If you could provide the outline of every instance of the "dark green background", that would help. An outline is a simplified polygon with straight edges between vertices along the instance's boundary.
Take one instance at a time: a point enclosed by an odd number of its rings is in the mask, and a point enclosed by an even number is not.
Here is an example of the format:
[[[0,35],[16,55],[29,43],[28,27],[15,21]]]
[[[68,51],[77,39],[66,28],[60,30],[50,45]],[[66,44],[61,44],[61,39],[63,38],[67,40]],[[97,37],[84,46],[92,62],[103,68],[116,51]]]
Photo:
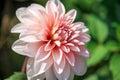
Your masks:
[[[62,0],[62,1],[66,8],[66,12],[67,11],[71,9],[76,9],[77,11],[77,16],[75,21],[79,21],[84,22],[89,29],[89,32],[88,32],[91,36],[91,40],[86,46],[90,52],[91,54],[91,58],[87,59],[88,66],[88,70],[86,74],[84,76],[78,77],[80,76],[75,76],[74,80],[120,80],[120,0]],[[18,34],[12,34],[10,33],[10,29],[16,24],[19,22],[16,17],[15,14],[16,9],[20,7],[28,6],[32,3],[36,3],[40,4],[45,5],[45,4],[47,0],[4,0],[0,2],[0,80],[2,80],[9,77],[9,79],[10,80],[16,80],[16,78],[20,79],[21,80],[25,80],[25,78],[22,78],[24,75],[25,74],[19,73],[15,73],[13,72],[17,72],[21,71],[22,64],[24,59],[24,56],[19,55],[12,51],[11,46],[14,41],[18,38]],[[13,73],[14,73],[15,74],[11,77],[10,77]],[[20,78],[21,75],[22,77]]]

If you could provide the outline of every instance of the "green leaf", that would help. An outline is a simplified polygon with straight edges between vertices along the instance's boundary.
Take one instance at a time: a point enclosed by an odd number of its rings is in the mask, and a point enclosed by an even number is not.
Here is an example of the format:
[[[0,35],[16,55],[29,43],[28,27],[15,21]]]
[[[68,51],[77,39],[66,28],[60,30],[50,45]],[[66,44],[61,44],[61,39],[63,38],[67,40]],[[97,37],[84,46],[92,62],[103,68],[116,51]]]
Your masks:
[[[27,80],[27,78],[25,74],[21,72],[15,72],[14,74],[7,79],[4,80]]]
[[[94,39],[98,40],[98,42],[103,43],[106,39],[108,35],[108,25],[99,18],[97,16],[93,15],[85,15],[85,20],[86,20],[88,24],[87,25],[89,28],[90,33]]]
[[[94,9],[96,13],[101,17],[99,18],[106,19],[107,17],[108,9],[104,6],[101,5],[101,7],[100,5],[98,9],[98,7],[94,7],[96,8]]]
[[[115,41],[114,40],[111,40],[107,41],[106,45],[105,43],[106,49],[108,49],[109,53],[110,52],[113,51],[111,52],[115,51],[113,52],[120,50],[120,48],[119,44]]]
[[[110,69],[112,73],[114,79],[112,80],[120,80],[120,54],[117,54],[117,53],[113,55],[110,61]]]
[[[120,12],[120,4],[117,3],[115,7],[117,9],[115,9],[117,18],[120,22],[120,14],[119,16]]]
[[[120,40],[120,23],[116,28],[116,36],[119,42]]]
[[[93,6],[93,2],[94,4],[95,0],[80,0],[79,3],[80,5],[81,3],[80,7],[81,5],[81,8],[85,8],[86,10],[90,10]]]
[[[98,44],[92,41],[88,43],[87,42],[87,47],[90,53],[93,53],[95,48],[96,48],[97,45]]]
[[[102,45],[96,45],[98,46],[94,46],[93,45],[94,49],[91,54],[91,57],[87,60],[88,66],[89,67],[93,66],[97,64],[105,58],[108,54],[108,50]]]
[[[83,80],[99,80],[97,74],[94,74],[90,75],[86,78]]]
[[[78,5],[82,10],[87,11],[91,11],[95,10],[95,7],[99,8],[98,7],[101,1],[99,0],[78,0],[80,1],[76,0],[77,1],[76,5]]]
[[[103,64],[100,68],[99,67],[96,73],[99,77],[99,80],[113,80],[109,69],[107,64]]]

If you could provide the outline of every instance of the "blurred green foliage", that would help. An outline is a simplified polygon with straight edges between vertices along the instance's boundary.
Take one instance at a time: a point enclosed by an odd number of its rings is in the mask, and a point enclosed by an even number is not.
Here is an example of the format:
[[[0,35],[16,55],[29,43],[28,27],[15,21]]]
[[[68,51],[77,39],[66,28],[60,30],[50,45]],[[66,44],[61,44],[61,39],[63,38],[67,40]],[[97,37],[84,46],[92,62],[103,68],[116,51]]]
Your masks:
[[[87,47],[91,54],[91,56],[88,60],[87,58],[88,68],[88,69],[87,73],[83,76],[75,76],[74,80],[120,80],[120,55],[120,0],[61,0],[65,6],[66,8],[66,12],[71,9],[75,9],[77,10],[77,14],[76,21],[86,22],[85,23],[89,30],[88,34],[89,33],[91,37],[91,41],[88,43],[86,47]],[[15,16],[15,10],[20,7],[23,6],[27,6],[31,4],[32,3],[36,3],[40,4],[45,5],[45,4],[47,0],[5,0],[0,6],[0,25],[1,23],[0,30],[0,79],[2,80],[8,77],[8,80],[17,80],[13,78],[22,76],[25,77],[24,74],[20,73],[18,73],[12,74],[15,72],[21,70],[22,62],[23,64],[24,57],[17,54],[12,51],[11,48],[12,43],[16,40],[18,36],[15,35],[17,34],[10,34],[10,29],[18,22]],[[14,75],[10,77],[9,76],[13,74]],[[23,78],[19,79],[22,80],[22,79]]]
[[[15,79],[20,80],[27,80],[27,78],[25,74],[20,72],[15,72],[14,74],[7,79],[5,80],[17,80]]]

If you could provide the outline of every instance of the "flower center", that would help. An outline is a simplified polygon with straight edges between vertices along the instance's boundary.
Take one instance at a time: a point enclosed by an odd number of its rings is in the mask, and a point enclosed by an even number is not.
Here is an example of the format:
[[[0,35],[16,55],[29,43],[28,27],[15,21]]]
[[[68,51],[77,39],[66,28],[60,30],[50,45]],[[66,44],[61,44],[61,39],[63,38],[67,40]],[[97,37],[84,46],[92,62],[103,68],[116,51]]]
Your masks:
[[[53,36],[53,39],[56,39],[62,41],[67,41],[69,37],[70,36],[72,31],[70,30],[68,26],[62,25],[64,26],[61,26],[58,28]]]

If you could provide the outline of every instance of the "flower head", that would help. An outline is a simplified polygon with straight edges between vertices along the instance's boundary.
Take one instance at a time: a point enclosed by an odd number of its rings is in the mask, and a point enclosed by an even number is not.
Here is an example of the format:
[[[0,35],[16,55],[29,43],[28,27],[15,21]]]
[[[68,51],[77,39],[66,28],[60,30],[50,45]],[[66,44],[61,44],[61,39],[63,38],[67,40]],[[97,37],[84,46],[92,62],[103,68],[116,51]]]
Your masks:
[[[89,53],[85,47],[85,43],[89,41],[90,39],[89,35],[86,33],[88,30],[82,22],[72,22],[75,20],[76,14],[76,10],[73,9],[66,13],[65,14],[65,9],[63,4],[58,0],[48,0],[45,7],[42,6],[37,4],[32,4],[28,7],[25,7],[19,8],[16,12],[17,17],[21,23],[18,24],[14,26],[11,30],[11,32],[16,33],[20,33],[19,39],[12,44],[12,49],[16,52],[18,53],[29,57],[27,64],[27,68],[26,70],[27,76],[29,80],[34,80],[38,79],[42,80],[46,77],[46,80],[57,80],[55,79],[62,80],[73,80],[74,74],[77,75],[83,75],[86,71],[86,63],[85,58],[89,57]]]

